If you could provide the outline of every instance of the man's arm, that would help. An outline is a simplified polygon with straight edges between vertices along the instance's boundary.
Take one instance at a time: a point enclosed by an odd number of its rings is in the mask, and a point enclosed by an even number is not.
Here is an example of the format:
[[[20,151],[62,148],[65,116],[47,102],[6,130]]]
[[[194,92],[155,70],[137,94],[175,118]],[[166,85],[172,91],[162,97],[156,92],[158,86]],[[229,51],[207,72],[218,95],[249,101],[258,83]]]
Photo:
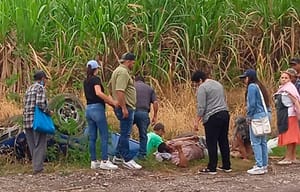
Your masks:
[[[175,147],[178,152],[179,159],[179,163],[178,166],[181,167],[187,167],[188,165],[188,161],[183,152],[181,143],[179,143],[175,145]]]
[[[158,106],[158,101],[154,101],[152,105],[153,105],[153,112],[154,112],[151,122],[152,125],[156,124],[157,120]]]
[[[118,90],[116,90],[116,95],[118,103],[122,110],[123,116],[123,118],[127,118],[128,116],[128,111],[126,105],[125,99],[125,95],[124,91]]]
[[[192,135],[194,136],[183,137],[170,140],[169,142],[173,143],[174,142],[181,141],[194,140],[199,141],[199,137],[196,135]]]

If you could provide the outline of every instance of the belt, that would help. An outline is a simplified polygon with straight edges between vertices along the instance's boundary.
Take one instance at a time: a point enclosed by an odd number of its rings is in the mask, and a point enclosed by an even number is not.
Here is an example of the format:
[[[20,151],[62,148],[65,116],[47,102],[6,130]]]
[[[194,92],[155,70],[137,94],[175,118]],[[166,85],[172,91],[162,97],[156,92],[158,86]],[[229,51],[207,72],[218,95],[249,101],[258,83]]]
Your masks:
[[[142,111],[149,112],[149,109],[147,108],[136,108],[136,111]]]

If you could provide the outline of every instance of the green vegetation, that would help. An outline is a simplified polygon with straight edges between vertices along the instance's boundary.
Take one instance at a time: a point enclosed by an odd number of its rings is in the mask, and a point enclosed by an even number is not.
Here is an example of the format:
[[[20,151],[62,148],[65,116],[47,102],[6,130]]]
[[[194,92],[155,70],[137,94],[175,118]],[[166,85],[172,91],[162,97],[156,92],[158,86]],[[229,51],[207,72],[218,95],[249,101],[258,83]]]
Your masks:
[[[11,60],[3,60],[3,65],[0,65],[1,81],[15,73],[19,73],[17,85],[6,89],[12,89],[17,92],[22,92],[21,83],[29,84],[33,68],[42,68],[52,75],[53,83],[51,90],[54,94],[63,91],[71,87],[76,87],[72,91],[77,92],[78,83],[84,78],[83,69],[87,60],[93,58],[99,58],[103,61],[105,72],[103,76],[104,80],[108,80],[111,70],[116,66],[118,57],[125,51],[133,51],[139,56],[135,69],[135,73],[144,73],[160,80],[161,85],[168,85],[172,87],[174,82],[184,82],[189,79],[191,71],[200,68],[211,72],[214,77],[234,86],[233,78],[245,68],[256,67],[265,81],[270,82],[274,80],[273,74],[286,67],[286,60],[299,52],[299,37],[298,32],[300,28],[299,13],[300,1],[294,0],[255,0],[251,1],[241,0],[164,0],[160,1],[140,0],[34,0],[7,0],[0,2],[0,18],[1,28],[0,32],[1,52]]]
[[[272,150],[272,154],[271,152],[270,156],[280,157],[284,157],[286,151],[286,147],[277,147],[273,149]],[[300,148],[298,145],[296,149],[297,157],[300,158]]]
[[[279,71],[287,68],[287,60],[293,56],[299,56],[300,50],[300,16],[300,0],[162,0],[158,1],[150,0],[6,0],[0,2],[0,52],[1,56],[0,67],[0,86],[1,94],[5,94],[9,99],[19,101],[19,93],[23,93],[26,87],[31,83],[33,71],[37,69],[42,69],[52,78],[47,88],[50,94],[49,98],[58,93],[73,92],[78,96],[82,89],[82,81],[85,75],[85,63],[90,59],[100,59],[103,63],[103,70],[102,79],[106,84],[109,80],[111,72],[118,63],[118,58],[124,51],[132,51],[138,55],[134,73],[141,73],[147,75],[153,84],[158,87],[157,92],[167,98],[162,98],[162,107],[165,114],[161,119],[166,125],[170,124],[168,132],[172,136],[178,135],[183,130],[189,130],[190,119],[186,118],[194,116],[194,94],[186,84],[178,84],[187,82],[190,78],[190,73],[196,69],[201,69],[211,73],[213,77],[227,84],[230,90],[236,86],[235,77],[241,73],[245,68],[254,67],[258,70],[261,78],[268,87],[272,87],[278,77]],[[241,90],[228,96],[232,100],[232,115],[241,114],[244,110],[242,103],[245,99],[240,99]],[[141,162],[147,167],[155,169],[165,167],[169,170],[169,164],[160,164],[150,159],[150,162]],[[71,149],[68,158],[73,159],[80,159],[88,165],[88,159],[85,152],[81,157],[77,157],[78,151]],[[73,121],[66,123],[62,129],[67,132],[77,133]],[[58,170],[68,164],[68,160],[63,163],[52,167]],[[56,147],[50,150],[51,158],[56,159]],[[13,170],[2,165],[0,160],[1,170]],[[282,150],[276,155],[283,156]],[[21,165],[17,164],[18,171]]]

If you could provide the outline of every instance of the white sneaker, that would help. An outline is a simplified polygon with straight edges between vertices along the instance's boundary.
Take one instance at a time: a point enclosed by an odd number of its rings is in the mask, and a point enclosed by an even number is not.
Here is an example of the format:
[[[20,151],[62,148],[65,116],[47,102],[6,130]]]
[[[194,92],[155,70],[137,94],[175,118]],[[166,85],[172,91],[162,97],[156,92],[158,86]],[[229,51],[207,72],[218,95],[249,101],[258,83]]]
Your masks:
[[[268,173],[268,166],[263,166],[264,172],[267,173]]]
[[[132,159],[133,160],[131,160],[127,162],[124,161],[123,164],[123,166],[129,169],[141,169],[142,167],[142,166],[138,164]]]
[[[101,161],[100,164],[100,168],[102,169],[109,170],[113,170],[118,169],[118,166],[113,164],[111,161],[107,160],[105,161]]]
[[[112,160],[112,163],[117,164],[121,164],[125,161],[124,160],[123,158],[119,158],[115,156],[114,156]]]
[[[257,167],[256,165],[251,169],[247,170],[247,173],[253,175],[259,175],[267,173],[266,172],[264,167]]]
[[[91,169],[95,169],[100,168],[100,163],[97,159],[96,161],[91,161]]]

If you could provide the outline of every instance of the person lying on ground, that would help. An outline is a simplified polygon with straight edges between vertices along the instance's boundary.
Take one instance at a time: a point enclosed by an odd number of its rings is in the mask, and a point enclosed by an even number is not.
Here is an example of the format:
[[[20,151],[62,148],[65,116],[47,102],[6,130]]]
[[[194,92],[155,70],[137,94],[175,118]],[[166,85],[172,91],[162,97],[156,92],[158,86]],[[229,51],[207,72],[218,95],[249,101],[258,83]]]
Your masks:
[[[196,135],[189,135],[173,139],[169,141],[164,142],[162,137],[165,133],[165,126],[161,123],[156,123],[153,128],[153,132],[150,132],[146,135],[148,136],[147,147],[147,155],[150,155],[157,151],[156,156],[157,160],[161,161],[164,160],[171,160],[175,164],[180,167],[187,167],[188,161],[196,159],[200,159],[204,157],[204,147],[199,144],[200,138]]]
[[[189,161],[204,158],[204,148],[200,146],[199,139],[199,138],[197,135],[196,135],[185,137],[173,139],[169,141],[161,143],[158,148],[158,153],[156,154],[156,158],[161,158],[161,157],[167,160],[171,160],[171,162],[180,167],[187,167]],[[168,156],[166,156],[166,154],[171,154]],[[166,157],[170,157],[168,158],[164,158]]]

